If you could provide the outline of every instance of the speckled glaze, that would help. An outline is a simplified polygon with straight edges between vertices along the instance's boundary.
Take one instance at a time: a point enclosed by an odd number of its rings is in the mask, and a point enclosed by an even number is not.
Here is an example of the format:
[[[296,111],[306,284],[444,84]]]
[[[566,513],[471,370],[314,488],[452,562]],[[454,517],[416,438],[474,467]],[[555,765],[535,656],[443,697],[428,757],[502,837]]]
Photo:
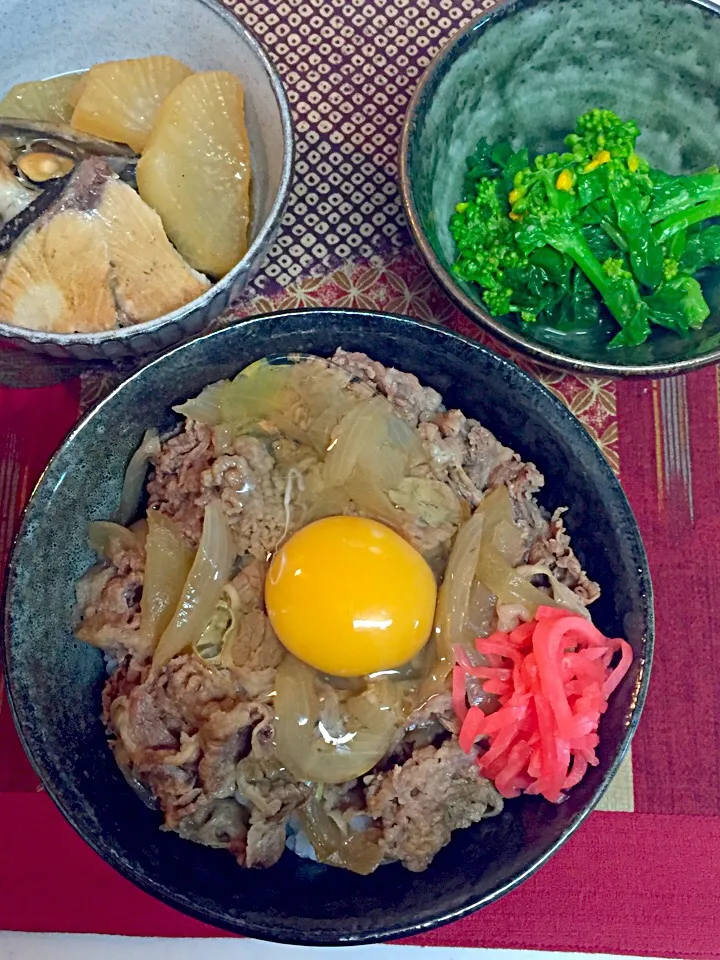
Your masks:
[[[720,270],[704,289],[712,311],[702,330],[685,339],[659,330],[640,348],[611,350],[557,333],[544,336],[543,342],[524,336],[517,324],[494,319],[485,312],[478,286],[461,282],[450,273],[455,251],[448,223],[455,204],[461,199],[466,159],[482,136],[491,142],[504,139],[542,151],[559,149],[579,114],[598,105],[635,119],[643,132],[637,147],[654,165],[674,173],[696,172],[720,160],[720,5],[693,0],[511,0],[470,24],[430,64],[408,109],[401,148],[401,188],[411,229],[432,270],[458,304],[476,321],[521,352],[561,367],[614,376],[655,375],[679,372],[720,359]]]
[[[9,568],[5,617],[5,655],[11,702],[24,745],[49,794],[84,839],[118,871],[158,898],[211,924],[265,939],[320,945],[361,943],[409,935],[460,917],[502,896],[537,869],[575,829],[598,800],[618,766],[635,730],[647,689],[654,632],[651,581],[636,522],[616,478],[591,438],[561,402],[518,368],[474,343],[445,330],[400,317],[359,312],[314,310],[267,316],[194,340],[145,367],[98,406],[70,435],[47,469],[28,506]],[[501,816],[459,833],[425,873],[413,874],[394,864],[366,879],[288,855],[268,871],[241,871],[226,853],[199,847],[159,830],[160,816],[146,809],[126,785],[106,745],[99,714],[104,671],[101,653],[73,639],[71,625],[75,581],[94,559],[86,543],[87,521],[110,516],[116,507],[126,464],[149,424],[168,431],[178,420],[170,408],[210,382],[230,376],[259,357],[297,352],[331,355],[337,347],[365,351],[380,361],[411,372],[443,393],[446,403],[482,420],[501,440],[538,464],[547,479],[541,500],[550,509],[568,503],[567,523],[580,559],[601,584],[604,594],[593,610],[596,623],[607,635],[625,634],[635,650],[634,665],[611,700],[601,728],[600,763],[559,807],[533,797],[510,802]]]
[[[225,277],[192,303],[153,321],[108,332],[89,334],[53,335],[0,323],[0,335],[25,348],[59,357],[71,357],[83,360],[114,359],[157,353],[205,329],[241,293],[262,262],[278,230],[289,194],[293,160],[293,131],[288,103],[280,78],[256,38],[217,0],[96,0],[3,0],[0,35],[0,93],[4,94],[14,83],[74,72],[103,61],[156,54],[172,55],[198,70],[226,69],[238,76],[244,86],[246,115],[253,164],[251,244],[245,256]]]

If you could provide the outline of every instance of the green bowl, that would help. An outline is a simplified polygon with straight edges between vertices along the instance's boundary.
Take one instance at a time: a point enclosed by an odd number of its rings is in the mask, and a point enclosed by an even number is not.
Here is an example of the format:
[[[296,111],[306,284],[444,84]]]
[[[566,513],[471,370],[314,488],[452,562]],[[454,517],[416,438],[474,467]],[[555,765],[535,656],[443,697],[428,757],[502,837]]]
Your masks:
[[[685,338],[664,330],[655,331],[646,343],[635,348],[609,349],[597,337],[547,330],[528,337],[512,318],[492,318],[484,307],[478,287],[459,280],[452,272],[455,248],[448,224],[455,205],[461,199],[466,160],[480,139],[504,140],[539,151],[557,150],[581,113],[600,106],[637,121],[642,131],[637,150],[655,166],[672,173],[692,173],[720,161],[720,6],[706,0],[512,0],[494,7],[459,33],[430,64],[409,106],[402,137],[400,175],[403,200],[411,231],[434,274],[465,313],[515,350],[550,365],[588,373],[619,377],[675,374],[720,361],[720,269],[709,271],[703,287],[712,311],[702,329]]]

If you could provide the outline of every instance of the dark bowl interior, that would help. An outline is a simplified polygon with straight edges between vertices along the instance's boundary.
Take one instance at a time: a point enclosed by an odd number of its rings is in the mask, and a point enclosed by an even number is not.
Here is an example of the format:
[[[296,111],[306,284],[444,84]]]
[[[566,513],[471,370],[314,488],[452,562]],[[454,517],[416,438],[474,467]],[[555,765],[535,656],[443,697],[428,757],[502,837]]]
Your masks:
[[[653,165],[672,173],[695,173],[720,160],[720,6],[708,0],[508,0],[463,30],[429,66],[407,114],[401,169],[403,195],[413,233],[438,278],[468,314],[522,352],[556,365],[618,376],[668,373],[716,361],[720,356],[720,270],[708,270],[702,284],[712,312],[702,329],[686,339],[658,328],[641,347],[609,350],[604,346],[609,334],[565,334],[545,327],[527,335],[513,318],[493,319],[485,311],[478,285],[463,283],[451,273],[456,248],[449,230],[449,218],[462,195],[466,160],[482,136],[492,142],[509,139],[517,149],[525,144],[533,151],[563,150],[562,138],[574,128],[577,116],[593,107],[605,107],[637,122],[642,132],[637,148]]]
[[[315,310],[259,318],[188,343],[145,368],[99,405],[67,439],[40,481],[27,510],[9,569],[5,626],[6,665],[13,709],[26,749],[48,792],[83,838],[118,871],[158,898],[209,923],[261,938],[313,944],[360,943],[410,934],[458,917],[502,895],[535,870],[576,827],[598,799],[618,765],[635,729],[647,686],[653,635],[651,586],[644,550],[632,512],[612,471],[587,433],[556,398],[517,368],[474,343],[439,328],[396,317],[358,312]],[[607,635],[627,635],[637,656],[602,721],[600,763],[559,807],[533,797],[510,802],[501,816],[459,833],[424,874],[412,874],[393,864],[367,879],[285,855],[280,864],[264,872],[241,871],[226,853],[196,846],[158,829],[160,816],[144,807],[123,780],[106,745],[99,714],[104,670],[102,654],[72,638],[71,625],[75,581],[94,559],[86,544],[87,521],[113,514],[127,462],[149,424],[168,430],[178,421],[170,406],[263,356],[299,352],[329,355],[340,345],[411,372],[443,393],[446,402],[483,421],[501,440],[538,464],[548,480],[542,500],[548,508],[569,504],[568,523],[579,557],[604,590],[594,612],[597,624]]]

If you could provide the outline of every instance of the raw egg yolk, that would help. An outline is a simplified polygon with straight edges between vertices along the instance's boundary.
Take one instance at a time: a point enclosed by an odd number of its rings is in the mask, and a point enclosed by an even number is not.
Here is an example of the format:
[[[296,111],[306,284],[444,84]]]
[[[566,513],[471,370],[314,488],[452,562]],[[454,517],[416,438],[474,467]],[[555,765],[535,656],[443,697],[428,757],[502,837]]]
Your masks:
[[[280,641],[293,655],[324,673],[344,677],[365,675],[401,666],[419,652],[431,634],[436,602],[436,584],[432,571],[422,556],[392,529],[377,521],[359,517],[334,516],[313,522],[296,533],[274,554],[265,583],[265,599],[269,619]]]

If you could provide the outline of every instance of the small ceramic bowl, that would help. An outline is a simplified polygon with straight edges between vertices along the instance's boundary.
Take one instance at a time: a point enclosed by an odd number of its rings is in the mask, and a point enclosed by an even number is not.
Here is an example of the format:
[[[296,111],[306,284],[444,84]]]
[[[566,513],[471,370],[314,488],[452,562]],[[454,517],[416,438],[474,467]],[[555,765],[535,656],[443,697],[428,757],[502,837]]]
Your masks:
[[[28,506],[9,567],[5,617],[5,653],[11,703],[23,743],[47,791],[82,837],[115,869],[157,898],[209,923],[259,938],[319,945],[363,943],[413,934],[459,917],[502,896],[540,867],[582,822],[615,774],[637,725],[648,684],[654,629],[650,577],[638,528],[618,482],[594,441],[558,399],[511,363],[447,330],[396,316],[350,311],[311,310],[261,317],[194,340],[153,362],[119,387],[74,430],[49,465]],[[197,846],[161,829],[159,813],[147,809],[126,784],[108,747],[99,714],[105,667],[100,651],[73,639],[71,626],[75,582],[94,559],[86,541],[87,521],[110,516],[116,508],[126,464],[148,425],[171,431],[179,422],[172,406],[261,357],[299,352],[331,356],[337,347],[363,351],[385,364],[412,372],[442,393],[446,401],[485,423],[501,440],[538,465],[547,478],[540,500],[548,510],[568,504],[567,523],[580,561],[601,586],[602,596],[592,609],[596,624],[608,636],[625,635],[636,657],[602,718],[599,762],[559,806],[532,796],[508,802],[502,815],[457,832],[424,873],[417,874],[391,863],[367,878],[300,859],[287,852],[276,866],[264,871],[241,870],[226,852]]]
[[[113,359],[158,352],[204,329],[241,293],[263,260],[280,225],[290,188],[293,158],[293,135],[290,111],[281,80],[258,41],[238,20],[216,0],[120,0],[52,0],[28,0],[4,5],[0,25],[0,90],[3,95],[15,83],[75,72],[103,61],[159,54],[172,55],[196,70],[230,70],[244,85],[246,118],[252,157],[252,218],[249,250],[234,268],[199,298],[172,312],[149,322],[101,333],[61,335],[28,330],[0,322],[0,335],[22,347],[59,357],[74,357],[82,360]]]
[[[526,335],[515,320],[491,318],[483,305],[479,287],[462,282],[451,272],[456,249],[448,227],[451,215],[462,194],[467,159],[482,136],[491,141],[505,140],[541,152],[562,149],[562,138],[574,128],[577,116],[594,107],[605,107],[637,122],[642,132],[637,148],[653,165],[672,173],[694,173],[720,160],[720,6],[707,0],[508,0],[472,22],[450,42],[428,67],[410,104],[402,137],[400,175],[403,200],[412,233],[433,272],[459,306],[476,322],[518,352],[548,364],[586,373],[621,377],[680,373],[720,360],[720,269],[703,285],[712,313],[701,329],[686,339],[659,329],[638,348],[608,350],[604,344],[554,331]]]

